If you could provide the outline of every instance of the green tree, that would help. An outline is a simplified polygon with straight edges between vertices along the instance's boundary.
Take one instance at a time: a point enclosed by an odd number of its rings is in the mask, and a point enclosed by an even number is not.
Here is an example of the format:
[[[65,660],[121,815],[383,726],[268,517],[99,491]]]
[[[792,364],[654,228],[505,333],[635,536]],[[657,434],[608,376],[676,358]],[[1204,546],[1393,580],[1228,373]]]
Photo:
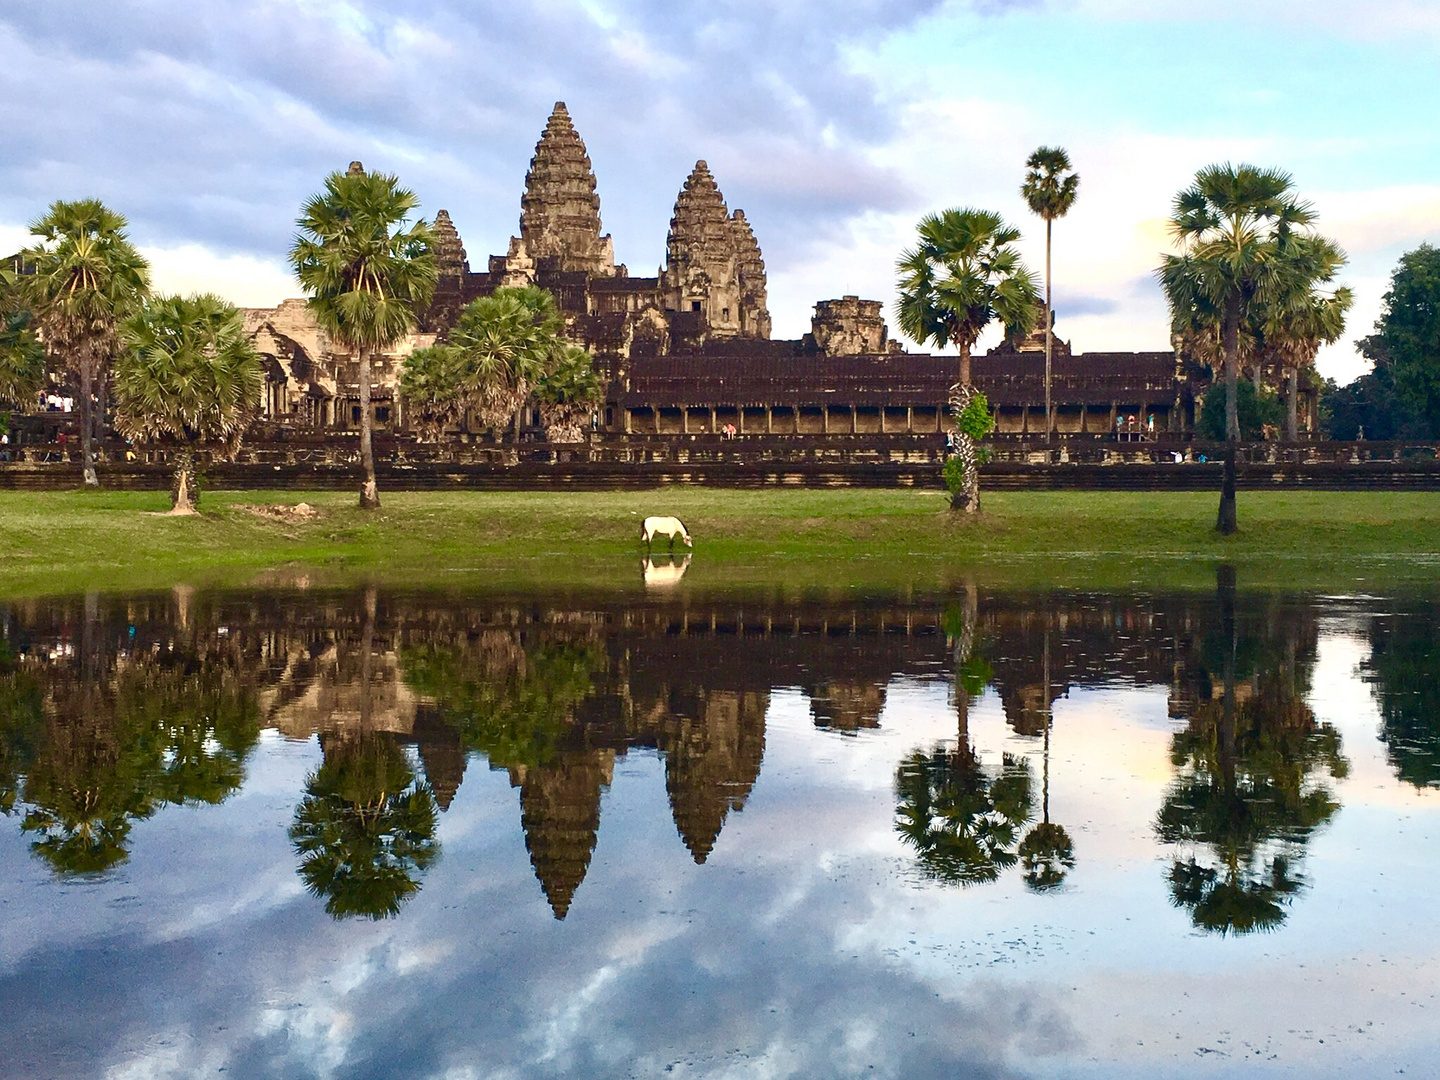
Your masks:
[[[516,438],[519,434],[518,412],[547,373],[566,355],[567,344],[562,337],[564,323],[550,291],[533,286],[499,289],[470,303],[460,314],[446,342],[416,352],[407,360],[400,388],[413,414],[425,425],[437,431],[459,423],[473,410],[483,426],[500,429],[516,419]]]
[[[580,346],[563,345],[553,354],[551,366],[540,379],[536,391],[548,442],[577,443],[584,440],[584,430],[594,411],[604,403],[604,384],[590,353]]]
[[[1403,256],[1394,270],[1374,334],[1356,343],[1363,354],[1375,364],[1375,375],[1385,377],[1406,417],[1392,422],[1397,429],[1422,426],[1427,438],[1440,430],[1440,249],[1424,244]],[[1370,425],[1366,425],[1367,436],[1380,437]]]
[[[1052,234],[1054,221],[1066,215],[1074,205],[1080,183],[1064,148],[1040,147],[1027,159],[1027,173],[1020,191],[1031,211],[1046,222],[1045,310],[1046,314],[1045,368],[1046,422],[1047,440],[1053,437],[1052,378],[1053,326],[1052,288]]]
[[[1275,395],[1257,389],[1251,380],[1243,378],[1237,381],[1237,412],[1243,439],[1260,440],[1267,425],[1278,426],[1282,420],[1284,407]],[[1228,413],[1229,393],[1225,383],[1216,383],[1206,392],[1196,426],[1198,434],[1203,438],[1215,441],[1224,441]]]
[[[1177,194],[1169,226],[1181,253],[1165,256],[1159,272],[1177,334],[1183,335],[1208,318],[1217,322],[1227,390],[1226,429],[1227,448],[1217,528],[1223,534],[1236,532],[1236,453],[1241,434],[1236,406],[1242,328],[1254,318],[1253,305],[1267,299],[1278,299],[1294,288],[1286,262],[1297,230],[1309,228],[1316,217],[1311,209],[1295,199],[1292,177],[1281,171],[1225,164],[1210,166],[1198,172],[1193,185]]]
[[[265,375],[258,355],[245,333],[239,310],[216,296],[207,294],[188,297],[160,297],[124,322],[120,335],[125,348],[115,366],[115,397],[117,425],[126,436],[143,441],[170,441],[179,444],[172,495],[172,512],[194,513],[199,494],[195,479],[195,451],[204,447],[233,457],[249,424],[259,415]]]
[[[939,347],[954,345],[959,357],[958,381],[952,389],[950,404],[957,418],[965,415],[975,393],[971,378],[971,352],[982,331],[998,319],[1011,334],[1023,334],[1033,328],[1038,297],[1033,275],[1023,265],[1013,244],[1021,234],[994,213],[972,209],[952,209],[924,217],[918,225],[919,243],[902,254],[898,262],[899,283],[898,320],[903,331],[918,343],[933,341]],[[953,505],[967,514],[980,511],[979,456],[975,438],[962,428],[957,433],[957,446],[965,475],[960,499]]]
[[[399,748],[382,733],[364,732],[321,743],[325,761],[307,781],[306,794],[298,808],[289,834],[295,850],[301,857],[299,872],[310,894],[325,898],[326,911],[337,919],[362,915],[377,920],[394,916],[420,886],[417,876],[438,858],[436,803],[427,784],[418,781]]]
[[[35,335],[30,312],[20,291],[17,275],[8,268],[0,266],[0,406],[8,405],[20,409],[32,406],[45,381],[44,349]]]
[[[22,252],[22,261],[32,272],[22,276],[23,291],[50,355],[79,378],[84,484],[90,487],[99,486],[92,453],[94,426],[92,398],[97,380],[103,378],[116,352],[119,324],[140,308],[149,292],[149,265],[128,240],[126,219],[93,199],[71,202],[57,201],[29,228],[38,243]]]
[[[367,172],[356,162],[347,173],[333,173],[325,180],[325,190],[306,201],[297,223],[300,230],[289,256],[302,286],[310,295],[309,305],[323,328],[357,356],[361,415],[360,445],[364,480],[360,496],[361,508],[379,508],[372,442],[370,359],[391,347],[415,327],[418,313],[432,298],[437,280],[433,231],[423,220],[405,224],[419,204],[414,193],[399,186],[397,176]]]

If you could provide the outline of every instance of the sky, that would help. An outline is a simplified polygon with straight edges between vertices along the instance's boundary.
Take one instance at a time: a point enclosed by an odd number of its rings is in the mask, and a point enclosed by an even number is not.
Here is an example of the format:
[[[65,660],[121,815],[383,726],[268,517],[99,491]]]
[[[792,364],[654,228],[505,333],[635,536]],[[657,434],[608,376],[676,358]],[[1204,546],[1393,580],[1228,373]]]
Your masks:
[[[1055,228],[1056,332],[1078,351],[1167,348],[1169,322],[1153,271],[1169,242],[1165,222],[1173,196],[1206,164],[1230,160],[1286,169],[1351,259],[1343,277],[1358,293],[1346,339],[1321,354],[1321,372],[1345,382],[1367,369],[1352,343],[1371,329],[1398,256],[1423,242],[1440,242],[1440,131],[1432,117],[1440,91],[1440,5],[1430,0],[716,0],[244,0],[199,5],[190,0],[8,0],[0,9],[0,249],[16,250],[51,200],[98,196],[126,215],[163,291],[215,290],[242,306],[267,306],[300,292],[284,266],[297,209],[329,173],[355,160],[397,175],[420,196],[424,216],[448,208],[477,270],[516,233],[524,172],[553,103],[564,99],[595,165],[605,227],[632,275],[656,273],[675,197],[697,158],[707,160],[731,208],[744,208],[765,254],[775,337],[805,333],[814,301],[849,293],[894,302],[894,263],[923,213],[956,205],[994,209],[1021,228],[1028,265],[1044,269],[1044,230],[1017,194],[1027,155],[1040,144],[1066,147],[1082,179],[1078,204]]]

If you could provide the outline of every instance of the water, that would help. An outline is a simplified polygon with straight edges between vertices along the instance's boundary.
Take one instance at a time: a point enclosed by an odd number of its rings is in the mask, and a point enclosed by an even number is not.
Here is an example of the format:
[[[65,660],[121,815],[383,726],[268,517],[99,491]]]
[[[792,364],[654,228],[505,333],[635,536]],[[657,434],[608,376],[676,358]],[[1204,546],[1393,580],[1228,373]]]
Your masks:
[[[957,588],[946,595],[805,597],[700,593],[654,576],[650,592],[508,596],[299,588],[68,597],[0,604],[0,1075],[18,1077],[818,1077],[1306,1077],[1440,1074],[1440,937],[1434,899],[1440,772],[1440,606],[1428,599],[1255,594],[1221,570],[1213,593],[1127,596]]]

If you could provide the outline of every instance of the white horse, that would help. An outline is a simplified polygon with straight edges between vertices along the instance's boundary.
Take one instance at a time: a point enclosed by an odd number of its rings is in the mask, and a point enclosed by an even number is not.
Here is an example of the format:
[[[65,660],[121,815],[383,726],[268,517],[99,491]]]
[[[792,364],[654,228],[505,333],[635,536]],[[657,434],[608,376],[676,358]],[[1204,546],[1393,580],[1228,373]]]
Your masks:
[[[644,519],[641,531],[641,538],[647,545],[647,549],[652,547],[654,538],[658,535],[666,535],[669,539],[669,545],[672,550],[676,536],[680,537],[685,546],[693,547],[692,538],[679,519],[672,516],[652,516]]]
[[[648,554],[642,561],[642,573],[644,585],[647,590],[671,588],[679,583],[691,562],[692,556],[687,552],[679,563],[656,564]]]

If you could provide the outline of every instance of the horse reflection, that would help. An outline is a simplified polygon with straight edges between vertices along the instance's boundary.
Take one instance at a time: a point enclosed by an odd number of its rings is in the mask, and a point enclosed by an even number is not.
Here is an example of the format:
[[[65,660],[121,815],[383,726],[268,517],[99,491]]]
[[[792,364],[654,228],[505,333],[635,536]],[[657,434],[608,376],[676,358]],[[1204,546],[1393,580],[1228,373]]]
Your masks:
[[[687,554],[678,562],[657,563],[648,555],[643,559],[641,564],[643,580],[646,589],[667,589],[675,586],[684,576],[691,562],[691,555]]]

